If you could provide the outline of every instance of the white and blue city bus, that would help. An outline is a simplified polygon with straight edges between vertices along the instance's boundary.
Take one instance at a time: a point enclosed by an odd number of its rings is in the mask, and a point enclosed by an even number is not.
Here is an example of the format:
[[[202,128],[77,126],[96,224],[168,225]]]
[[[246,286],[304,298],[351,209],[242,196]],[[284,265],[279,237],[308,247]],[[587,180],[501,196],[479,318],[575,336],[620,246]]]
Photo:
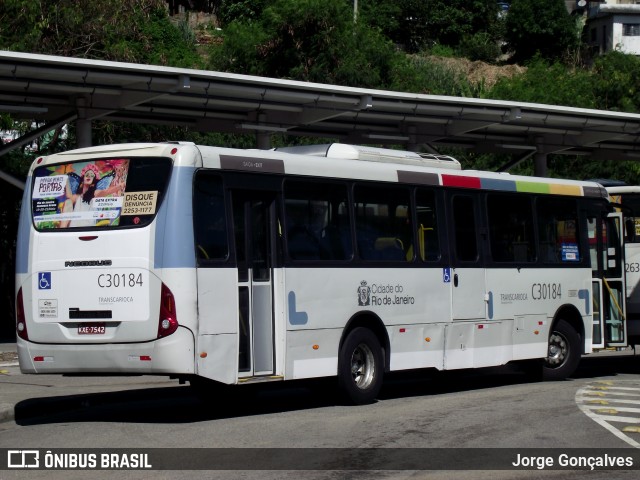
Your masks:
[[[448,370],[538,361],[546,379],[561,379],[573,373],[582,354],[617,340],[624,327],[603,317],[624,307],[624,295],[604,295],[606,288],[623,293],[622,254],[619,240],[620,218],[613,212],[605,189],[594,183],[461,170],[458,162],[450,157],[337,144],[270,151],[229,149],[182,143],[108,145],[75,150],[36,159],[29,172],[20,218],[16,275],[18,355],[23,373],[91,373],[168,375],[198,383],[203,380],[229,385],[335,376],[347,399],[355,403],[371,402],[378,395],[385,372],[427,368]]]

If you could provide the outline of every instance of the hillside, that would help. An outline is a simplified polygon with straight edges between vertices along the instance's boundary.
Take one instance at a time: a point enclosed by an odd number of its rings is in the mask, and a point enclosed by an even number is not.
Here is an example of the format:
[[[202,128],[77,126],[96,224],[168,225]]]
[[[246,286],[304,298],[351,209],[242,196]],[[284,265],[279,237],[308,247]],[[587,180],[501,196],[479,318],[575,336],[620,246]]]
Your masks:
[[[473,61],[463,58],[442,57],[430,56],[429,60],[441,64],[447,68],[452,70],[465,76],[472,84],[477,85],[484,82],[484,87],[490,89],[501,77],[511,77],[515,75],[526,73],[526,67],[515,65],[505,65],[503,66],[493,65],[480,61]]]
[[[490,89],[500,77],[509,77],[526,72],[526,67],[515,65],[509,65],[499,66],[480,61],[473,61],[463,58],[428,56],[427,59],[465,76],[473,85],[478,85],[484,82],[484,88]],[[171,17],[172,24],[178,25],[182,22],[186,23],[195,35],[195,42],[202,57],[206,62],[210,53],[207,48],[213,43],[222,41],[213,34],[219,23],[215,15],[198,12],[183,12]]]

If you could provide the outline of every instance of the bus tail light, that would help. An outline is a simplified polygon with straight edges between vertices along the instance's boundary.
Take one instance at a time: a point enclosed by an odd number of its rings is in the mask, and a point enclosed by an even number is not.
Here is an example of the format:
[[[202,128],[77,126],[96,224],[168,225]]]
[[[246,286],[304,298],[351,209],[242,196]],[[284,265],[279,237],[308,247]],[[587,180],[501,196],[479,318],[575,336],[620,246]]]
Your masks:
[[[16,302],[16,331],[18,336],[24,340],[28,340],[28,335],[25,316],[23,299],[22,288],[20,288],[17,295]]]
[[[172,334],[178,329],[178,323],[176,314],[175,301],[173,294],[166,285],[162,284],[161,292],[160,309],[158,332],[157,338],[162,338]]]

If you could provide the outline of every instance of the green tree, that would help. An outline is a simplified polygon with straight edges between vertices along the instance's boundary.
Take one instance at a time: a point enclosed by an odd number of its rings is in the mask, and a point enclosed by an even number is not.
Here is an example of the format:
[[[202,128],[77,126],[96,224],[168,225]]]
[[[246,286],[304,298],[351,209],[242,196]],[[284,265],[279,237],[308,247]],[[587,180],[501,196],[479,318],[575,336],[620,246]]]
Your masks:
[[[237,20],[244,21],[255,21],[259,19],[265,6],[269,3],[269,0],[221,0],[219,5],[215,10],[219,20],[223,26],[225,26]]]
[[[325,83],[371,87],[388,87],[391,81],[390,71],[398,55],[393,45],[377,31],[362,24],[353,22],[353,11],[345,0],[276,0],[264,10],[259,21],[237,20],[229,24],[222,34],[224,42],[212,48],[209,67],[216,70]]]
[[[584,157],[557,155],[549,156],[548,165],[549,169],[556,177],[582,180],[603,179],[621,180],[630,185],[640,185],[640,163],[634,160],[622,160],[617,159],[605,160],[593,160]]]
[[[498,58],[501,54],[501,50],[497,40],[486,32],[478,32],[474,34],[464,36],[458,48],[459,55],[473,61],[483,61],[487,63],[495,63]]]
[[[499,30],[498,7],[495,0],[372,0],[363,3],[363,20],[378,28],[394,42],[401,45],[409,52],[417,52],[436,44],[442,44],[450,46],[458,46],[466,36],[471,36],[483,32],[496,41]]]
[[[383,35],[378,27],[372,27],[362,19],[354,23],[352,4],[343,0],[276,0],[263,10],[263,15],[256,21],[243,19],[232,22],[222,31],[222,41],[212,47],[209,67],[213,70],[342,85],[450,95],[472,96],[478,94],[464,77],[441,65],[418,57],[408,56],[401,52]]]
[[[634,55],[625,54],[621,52],[613,51],[596,58],[591,73],[591,83],[596,101],[595,108],[636,113],[640,112],[640,78],[637,73],[640,69],[640,59]]]
[[[85,0],[81,2],[74,0],[4,0],[0,12],[0,48],[17,51],[87,58],[188,67],[198,66],[200,62],[192,37],[185,35],[185,30],[172,25],[167,17],[165,0]]]
[[[552,63],[538,56],[530,62],[525,73],[512,77],[504,77],[498,80],[494,86],[482,95],[486,98],[568,106],[584,108],[596,108],[596,100],[591,83],[591,75],[587,70],[579,69],[572,69],[557,61]]]
[[[538,56],[531,60],[525,73],[511,78],[505,77],[499,80],[493,88],[483,93],[484,97],[489,98],[598,109],[620,111],[635,113],[640,112],[640,78],[637,74],[640,69],[640,57],[613,51],[595,58],[593,65],[590,69],[569,67],[559,61],[551,62]]]
[[[521,62],[531,59],[537,54],[547,59],[560,59],[572,52],[579,46],[580,40],[579,29],[576,22],[576,17],[572,17],[567,11],[564,0],[512,0],[505,22],[505,39],[510,49],[514,54],[514,59]]]

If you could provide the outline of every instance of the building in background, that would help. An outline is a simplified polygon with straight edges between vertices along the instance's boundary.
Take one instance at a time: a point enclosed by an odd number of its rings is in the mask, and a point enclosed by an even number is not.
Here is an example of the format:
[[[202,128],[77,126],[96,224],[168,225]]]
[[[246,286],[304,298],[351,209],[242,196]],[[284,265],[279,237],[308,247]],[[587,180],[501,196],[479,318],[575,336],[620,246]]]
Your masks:
[[[609,0],[605,1],[580,0],[573,2],[564,2],[574,4],[572,12],[585,15],[585,40],[589,47],[592,55],[602,54],[613,50],[617,50],[627,54],[640,55],[640,0]]]

